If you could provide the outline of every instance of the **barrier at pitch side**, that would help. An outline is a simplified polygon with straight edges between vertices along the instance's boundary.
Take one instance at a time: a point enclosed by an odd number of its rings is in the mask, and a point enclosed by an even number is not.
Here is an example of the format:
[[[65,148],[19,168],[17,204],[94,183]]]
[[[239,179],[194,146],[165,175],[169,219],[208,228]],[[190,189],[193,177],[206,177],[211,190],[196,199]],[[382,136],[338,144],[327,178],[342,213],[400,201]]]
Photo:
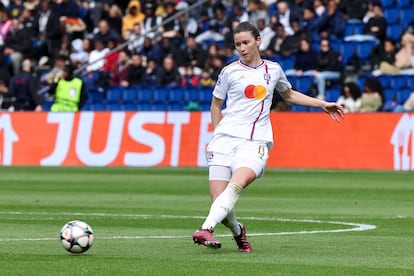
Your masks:
[[[171,166],[206,167],[205,148],[212,134],[209,112],[100,112],[54,113],[14,112],[16,113],[0,113],[0,165],[71,166]],[[336,123],[323,113],[271,113],[274,131],[275,145],[270,154],[268,168],[312,168],[359,169],[414,170],[414,114],[403,113],[375,113],[347,114],[344,122]]]

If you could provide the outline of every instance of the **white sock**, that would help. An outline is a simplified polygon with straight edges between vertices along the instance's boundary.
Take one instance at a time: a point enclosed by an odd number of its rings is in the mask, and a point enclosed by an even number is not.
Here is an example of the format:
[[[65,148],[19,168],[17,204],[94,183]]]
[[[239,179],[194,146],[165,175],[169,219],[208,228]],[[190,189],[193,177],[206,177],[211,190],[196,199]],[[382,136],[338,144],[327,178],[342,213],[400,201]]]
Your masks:
[[[224,225],[232,231],[233,236],[238,236],[241,234],[241,230],[234,211],[233,209],[223,220],[222,223]]]
[[[239,198],[244,188],[235,183],[231,182],[227,186],[225,190],[220,194],[212,204],[208,215],[205,221],[202,226],[202,229],[207,229],[213,231],[216,225],[223,221],[224,217],[225,219],[233,209]]]

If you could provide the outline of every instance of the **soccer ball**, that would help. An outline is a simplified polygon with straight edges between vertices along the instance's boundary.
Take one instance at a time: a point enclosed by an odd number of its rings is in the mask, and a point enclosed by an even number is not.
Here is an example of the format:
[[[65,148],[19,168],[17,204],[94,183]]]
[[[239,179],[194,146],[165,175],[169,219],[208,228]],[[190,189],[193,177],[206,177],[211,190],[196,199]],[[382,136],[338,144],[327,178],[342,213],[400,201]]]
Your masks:
[[[94,233],[91,227],[87,223],[78,220],[74,220],[67,223],[63,226],[60,232],[60,237],[62,246],[68,251],[72,253],[82,253],[88,250],[92,246],[94,239]]]

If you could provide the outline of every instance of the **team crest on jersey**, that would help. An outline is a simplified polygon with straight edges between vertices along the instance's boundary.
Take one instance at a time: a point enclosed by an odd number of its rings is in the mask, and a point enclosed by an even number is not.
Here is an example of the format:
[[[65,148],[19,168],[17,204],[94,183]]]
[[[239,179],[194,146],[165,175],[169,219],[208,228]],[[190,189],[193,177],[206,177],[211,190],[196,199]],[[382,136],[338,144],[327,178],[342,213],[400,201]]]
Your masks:
[[[264,75],[264,79],[266,82],[270,82],[271,80],[271,75],[269,73],[265,73]]]

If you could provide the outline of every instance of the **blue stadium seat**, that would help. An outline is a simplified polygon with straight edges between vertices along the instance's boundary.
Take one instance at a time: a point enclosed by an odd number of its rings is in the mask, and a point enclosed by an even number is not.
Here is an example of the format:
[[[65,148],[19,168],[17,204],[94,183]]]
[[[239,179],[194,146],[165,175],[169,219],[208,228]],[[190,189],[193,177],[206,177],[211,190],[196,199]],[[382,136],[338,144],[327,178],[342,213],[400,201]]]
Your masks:
[[[403,105],[413,91],[412,90],[408,88],[403,88],[405,89],[399,89],[396,93],[396,100],[397,104]]]
[[[103,90],[99,89],[92,88],[87,90],[88,97],[87,102],[90,103],[102,103],[104,100],[104,95]]]
[[[391,78],[394,76],[387,74],[382,74],[384,75],[379,75],[377,78],[381,83],[384,89],[391,87]]]
[[[394,4],[394,0],[381,0],[380,2],[384,10],[389,8],[393,6]]]
[[[137,106],[137,110],[140,111],[151,111],[155,110],[155,108],[153,104],[151,103],[144,103],[138,102]]]
[[[372,40],[367,40],[365,41],[357,42],[356,51],[358,57],[362,62],[366,62],[370,61],[371,58],[371,54],[372,50],[376,47],[378,43],[376,41]]]
[[[389,37],[397,41],[399,41],[402,33],[404,29],[404,28],[401,24],[397,23],[393,24],[387,24],[386,33],[387,37]]]
[[[346,65],[346,64],[350,64],[353,56],[356,54],[356,49],[357,43],[354,41],[345,41],[345,42],[341,44],[339,52],[342,58],[342,63]]]
[[[104,103],[93,103],[91,104],[90,105],[90,109],[94,111],[102,111],[106,110]]]
[[[138,110],[138,108],[137,104],[131,103],[124,103],[123,105],[122,103],[121,109],[125,111],[134,111]]]
[[[397,4],[399,8],[404,8],[402,9],[408,8],[413,4],[412,0],[397,0]]]
[[[139,88],[140,87],[130,87],[125,89],[124,88],[122,95],[122,102],[125,104],[129,103],[134,104],[137,102],[137,92]]]
[[[200,88],[198,89],[199,93],[199,102],[200,106],[208,106],[208,108],[211,104],[212,96],[212,88]]]
[[[406,75],[392,75],[390,79],[390,87],[397,90],[398,89],[404,88],[407,87],[407,82],[408,76]]]
[[[108,87],[106,94],[105,101],[107,104],[116,103],[120,103],[122,98],[123,88],[117,87],[110,87],[109,89]]]
[[[414,18],[414,7],[407,7],[409,6],[402,8],[400,11],[400,22],[404,29],[408,27],[411,23]]]
[[[390,8],[384,9],[384,17],[386,18],[387,22],[387,24],[394,24],[399,23],[400,17],[400,10],[401,9],[392,7],[393,8]]]
[[[311,86],[314,82],[314,77],[312,76],[299,76],[301,77],[296,77],[295,82],[295,89],[305,94],[309,94]]]
[[[364,24],[361,20],[360,22],[354,21],[348,21],[345,26],[344,36],[346,36],[358,34],[363,34],[363,30]]]
[[[152,104],[153,100],[154,88],[152,87],[141,87],[137,92],[137,103],[143,105],[148,104]]]
[[[308,107],[297,105],[291,105],[291,111],[296,112],[305,112],[309,111]]]
[[[395,90],[392,88],[387,88],[385,89],[384,90],[384,97],[386,101],[395,101],[396,97],[396,90]]]
[[[414,92],[414,75],[408,75],[407,80],[407,87],[413,89]]]
[[[110,102],[105,105],[105,110],[110,111],[121,111],[122,109],[122,104],[119,102]]]
[[[186,89],[182,87],[178,87],[178,88],[171,89],[170,88],[168,97],[169,103],[169,105],[184,105],[185,89],[186,91]]]
[[[328,88],[325,93],[326,93],[325,98],[326,96],[326,100],[332,102],[336,102],[339,97],[341,93],[341,89],[340,86],[336,85],[333,86]]]

